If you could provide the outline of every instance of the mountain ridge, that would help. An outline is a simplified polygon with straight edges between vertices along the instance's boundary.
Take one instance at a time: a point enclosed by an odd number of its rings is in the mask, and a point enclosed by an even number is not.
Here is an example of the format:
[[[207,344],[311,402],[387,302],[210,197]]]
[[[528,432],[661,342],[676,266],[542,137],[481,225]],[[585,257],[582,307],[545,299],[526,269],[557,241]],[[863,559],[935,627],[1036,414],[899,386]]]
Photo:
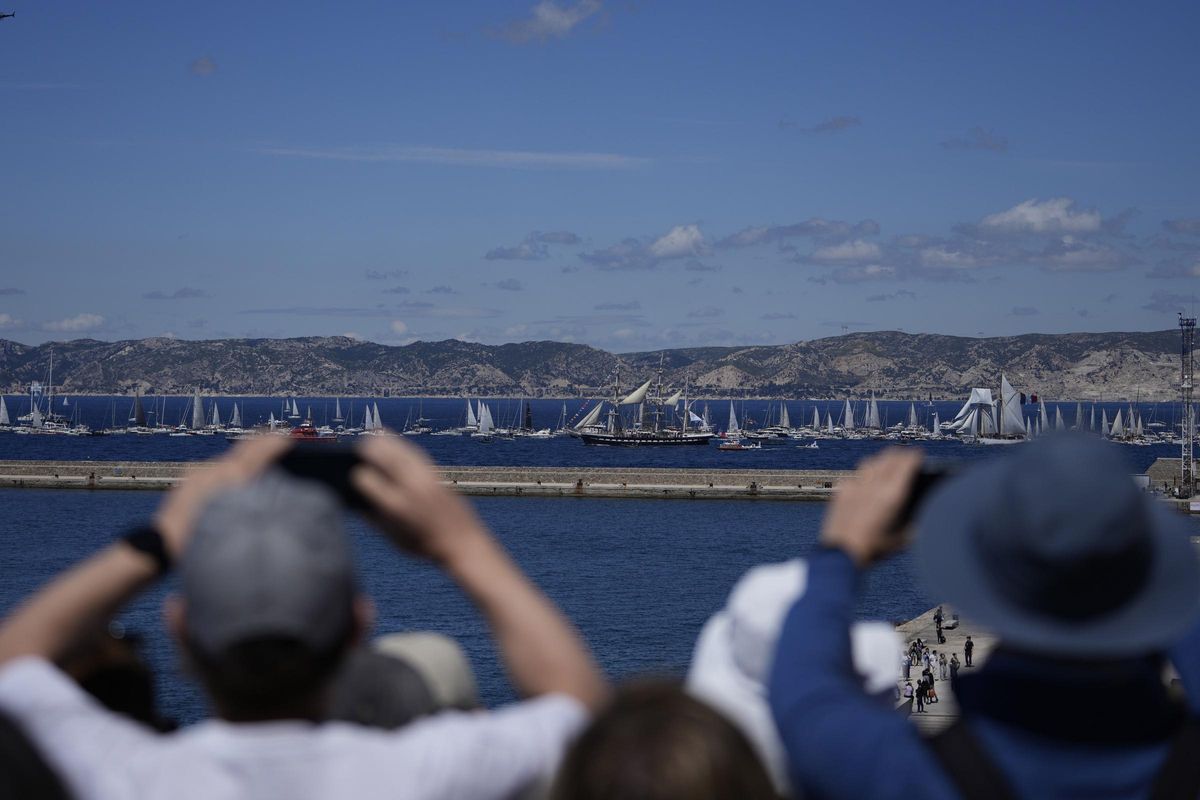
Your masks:
[[[1174,400],[1179,396],[1179,333],[1167,331],[1043,334],[980,338],[890,331],[846,334],[777,345],[677,348],[617,354],[576,343],[541,341],[487,345],[453,339],[388,346],[342,336],[277,339],[182,340],[159,337],[111,342],[81,339],[32,346],[0,338],[0,389],[12,394],[26,391],[31,381],[47,382],[51,349],[54,355],[56,389],[69,393],[189,393],[199,386],[204,392],[224,394],[526,395],[537,396],[610,395],[618,368],[625,389],[654,375],[661,365],[666,383],[678,387],[686,381],[695,396],[823,397],[876,395],[891,398],[925,397],[958,398],[973,386],[996,386],[1002,370],[1019,389],[1068,400]]]

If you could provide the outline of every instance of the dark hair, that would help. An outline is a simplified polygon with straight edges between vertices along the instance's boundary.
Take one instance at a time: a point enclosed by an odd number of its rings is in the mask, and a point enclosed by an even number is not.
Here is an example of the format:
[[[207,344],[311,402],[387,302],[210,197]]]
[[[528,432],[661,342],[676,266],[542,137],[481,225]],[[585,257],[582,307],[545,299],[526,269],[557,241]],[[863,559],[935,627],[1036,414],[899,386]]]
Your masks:
[[[200,678],[222,717],[231,721],[243,722],[293,718],[315,718],[322,715],[322,696],[345,653],[349,638],[349,633],[333,646],[319,651],[292,637],[280,636],[257,637],[231,645],[215,656],[209,656],[189,642],[188,652]]]
[[[365,726],[391,730],[399,728],[416,718],[434,713],[440,708],[421,675],[408,663],[402,659],[360,646],[352,651],[342,664],[333,683],[329,718],[357,723]]]
[[[676,682],[646,681],[619,688],[610,705],[598,715],[569,750],[555,783],[553,800],[725,800],[774,800],[778,798],[770,779],[747,738],[734,725],[712,708],[683,692]]]

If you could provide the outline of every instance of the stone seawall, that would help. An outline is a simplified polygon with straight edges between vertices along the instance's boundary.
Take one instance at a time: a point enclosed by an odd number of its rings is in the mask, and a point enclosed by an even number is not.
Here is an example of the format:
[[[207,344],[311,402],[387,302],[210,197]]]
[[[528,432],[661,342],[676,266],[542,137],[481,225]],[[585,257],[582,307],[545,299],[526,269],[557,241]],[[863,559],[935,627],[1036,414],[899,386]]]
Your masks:
[[[504,496],[621,497],[682,499],[738,499],[825,500],[848,471],[674,469],[668,468],[523,467],[439,467],[443,480],[463,494]],[[0,461],[0,488],[49,488],[166,490],[178,482],[189,468],[204,469],[204,462],[68,461]]]

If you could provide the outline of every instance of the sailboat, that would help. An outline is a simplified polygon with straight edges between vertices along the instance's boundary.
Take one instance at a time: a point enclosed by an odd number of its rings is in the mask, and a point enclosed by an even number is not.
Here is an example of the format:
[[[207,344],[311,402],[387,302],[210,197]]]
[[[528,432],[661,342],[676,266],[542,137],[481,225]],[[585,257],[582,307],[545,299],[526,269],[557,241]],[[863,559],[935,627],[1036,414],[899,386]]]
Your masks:
[[[479,402],[478,423],[477,430],[470,435],[474,438],[489,442],[493,440],[494,423],[490,409],[487,405],[481,401]]]
[[[970,441],[982,444],[1012,444],[1025,441],[1029,433],[1021,413],[1020,393],[1016,391],[1002,373],[999,403],[994,402],[990,388],[974,388],[971,395],[950,425],[950,430]]]
[[[343,416],[342,411],[340,405],[340,398],[335,398],[335,412],[333,420],[336,423],[343,423],[345,420]]]
[[[0,395],[0,430],[6,431],[11,430],[11,423],[8,410],[2,395]]]
[[[654,379],[650,379],[625,396],[621,397],[619,373],[615,376],[613,396],[607,417],[607,423],[603,429],[592,428],[579,430],[578,434],[585,444],[629,447],[646,446],[670,446],[705,445],[715,435],[709,431],[689,429],[690,420],[687,414],[681,416],[679,428],[669,427],[663,424],[669,397],[665,394],[662,379],[663,368],[659,364],[657,392],[651,396]],[[627,428],[620,412],[621,407],[641,405],[644,409],[640,425],[633,428]],[[682,397],[686,392],[686,387],[678,394]]]
[[[864,422],[864,428],[872,432],[878,432],[882,430],[878,405],[873,392],[869,402],[866,418]]]
[[[291,400],[290,414],[289,412],[288,417],[290,419],[300,419],[300,413],[294,396]]]
[[[722,438],[729,439],[736,439],[740,437],[742,432],[737,419],[733,401],[731,399],[729,411],[729,421],[727,429]]]

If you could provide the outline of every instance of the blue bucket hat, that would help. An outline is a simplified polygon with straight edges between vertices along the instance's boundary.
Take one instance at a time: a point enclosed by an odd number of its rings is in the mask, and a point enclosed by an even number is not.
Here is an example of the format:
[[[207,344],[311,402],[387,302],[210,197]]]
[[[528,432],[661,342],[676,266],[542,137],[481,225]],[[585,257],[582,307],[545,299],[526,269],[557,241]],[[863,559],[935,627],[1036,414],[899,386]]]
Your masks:
[[[928,498],[917,520],[916,562],[923,581],[933,595],[956,605],[971,620],[994,631],[1006,644],[1041,653],[1068,657],[1113,658],[1135,656],[1165,649],[1194,623],[1200,610],[1200,567],[1185,518],[1139,491],[1113,445],[1084,436],[1055,436],[1026,446],[947,481]]]

